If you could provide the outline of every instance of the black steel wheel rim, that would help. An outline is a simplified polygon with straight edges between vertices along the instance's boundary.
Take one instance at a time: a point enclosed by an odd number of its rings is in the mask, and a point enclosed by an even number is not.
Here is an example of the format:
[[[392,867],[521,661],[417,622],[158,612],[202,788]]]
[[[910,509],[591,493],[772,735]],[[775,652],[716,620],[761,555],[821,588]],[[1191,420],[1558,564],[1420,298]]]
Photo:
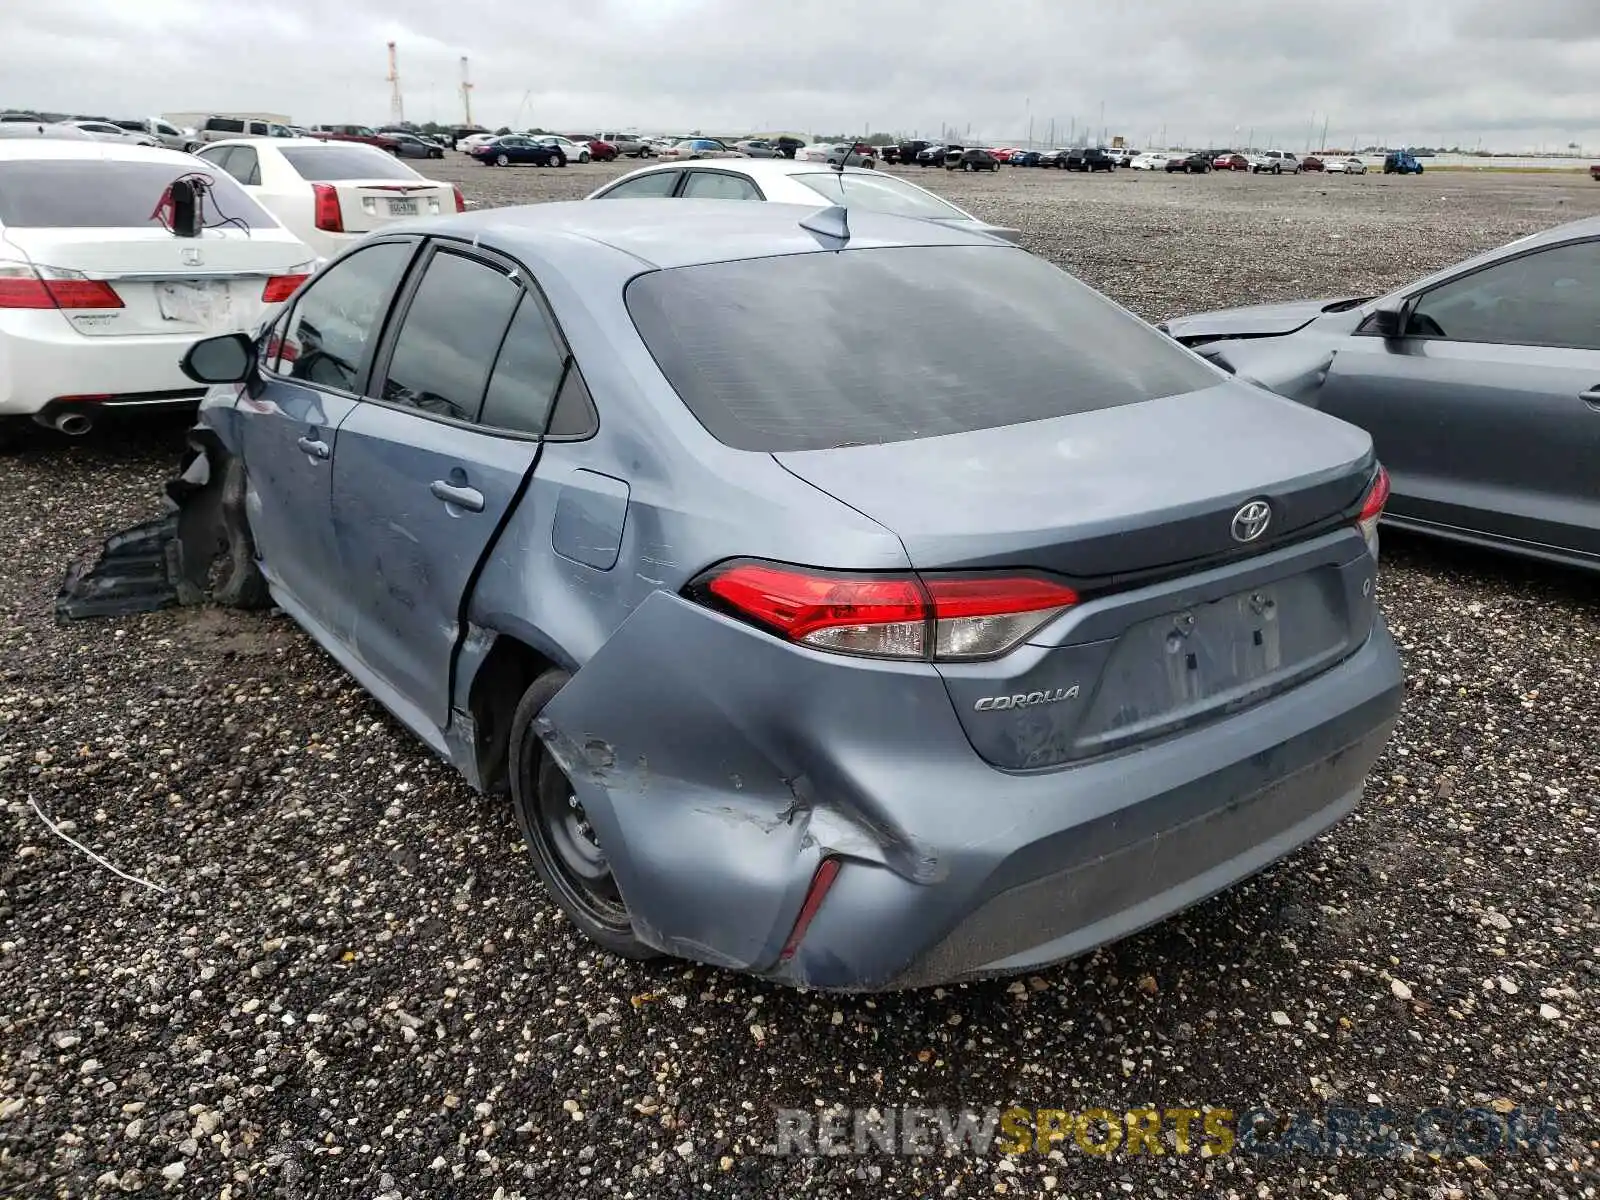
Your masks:
[[[598,924],[618,931],[631,931],[631,923],[610,870],[608,860],[565,773],[548,755],[540,754],[534,780],[535,823],[546,852],[545,856],[556,883],[567,902]]]

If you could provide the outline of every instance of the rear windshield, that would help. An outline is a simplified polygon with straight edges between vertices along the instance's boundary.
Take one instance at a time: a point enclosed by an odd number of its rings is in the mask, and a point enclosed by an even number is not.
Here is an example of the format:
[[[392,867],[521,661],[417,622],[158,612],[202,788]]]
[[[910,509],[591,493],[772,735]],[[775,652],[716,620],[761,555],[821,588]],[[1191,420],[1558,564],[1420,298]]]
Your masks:
[[[92,160],[0,161],[0,225],[13,228],[129,228],[161,225],[155,211],[169,185],[177,178],[198,172],[193,163]],[[206,225],[213,225],[235,218],[251,228],[276,228],[278,223],[222,170],[201,169],[211,181],[211,193],[206,202]]]
[[[738,449],[773,452],[904,441],[1035,421],[1144,401],[1214,386],[1216,375],[1190,353],[1045,261],[1013,247],[897,247],[801,254],[662,270],[634,278],[625,299],[640,335],[678,395],[715,438]]]
[[[306,180],[325,182],[372,179],[418,180],[420,176],[385,151],[358,143],[315,147],[284,147],[279,151],[298,174]]]
[[[795,174],[793,178],[833,203],[880,213],[918,218],[949,219],[964,219],[967,215],[963,211],[914,186],[893,177],[876,173],[842,176],[836,172]]]

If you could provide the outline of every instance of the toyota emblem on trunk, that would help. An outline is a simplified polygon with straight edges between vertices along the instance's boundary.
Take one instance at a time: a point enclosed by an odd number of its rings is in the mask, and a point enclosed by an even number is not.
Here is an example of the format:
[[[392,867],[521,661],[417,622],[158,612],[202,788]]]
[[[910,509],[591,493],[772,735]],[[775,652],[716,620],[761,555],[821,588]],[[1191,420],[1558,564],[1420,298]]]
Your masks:
[[[1241,543],[1251,542],[1259,538],[1267,529],[1271,521],[1272,511],[1270,505],[1264,500],[1247,501],[1235,514],[1232,520],[1231,531],[1234,540]]]

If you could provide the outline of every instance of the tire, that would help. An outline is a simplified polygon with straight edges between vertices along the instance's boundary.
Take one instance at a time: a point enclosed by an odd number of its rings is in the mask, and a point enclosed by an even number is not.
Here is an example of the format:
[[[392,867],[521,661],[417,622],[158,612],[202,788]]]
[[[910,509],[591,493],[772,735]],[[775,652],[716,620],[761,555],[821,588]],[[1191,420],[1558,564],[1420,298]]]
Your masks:
[[[566,168],[568,165],[568,160],[564,153],[560,153],[557,157],[555,165],[561,168]]]
[[[1273,169],[1273,174],[1281,176],[1282,172],[1281,164],[1276,164]]]
[[[210,573],[209,590],[212,600],[223,607],[247,610],[258,610],[271,607],[272,603],[267,583],[258,566],[253,538],[249,528],[246,504],[246,477],[243,462],[231,458],[222,477],[220,507],[224,543]]]
[[[494,164],[501,167],[507,167],[510,161],[508,156],[503,152],[495,156]]]
[[[581,151],[578,157],[578,162],[581,164],[586,164],[591,161],[591,157],[588,151]]]
[[[523,694],[513,714],[510,727],[509,770],[514,811],[535,869],[551,898],[584,936],[612,954],[639,961],[659,956],[637,938],[604,856],[562,770],[540,742],[534,725],[541,710],[571,678],[565,671],[552,670],[538,677]]]

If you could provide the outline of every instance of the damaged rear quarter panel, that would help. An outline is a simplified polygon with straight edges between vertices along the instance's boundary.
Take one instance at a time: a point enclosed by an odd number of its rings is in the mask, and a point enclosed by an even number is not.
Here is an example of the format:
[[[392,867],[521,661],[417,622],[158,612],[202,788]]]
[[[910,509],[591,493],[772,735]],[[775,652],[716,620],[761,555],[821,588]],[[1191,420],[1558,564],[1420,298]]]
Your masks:
[[[915,814],[885,808],[881,797],[919,791],[882,786],[885,776],[914,765],[882,747],[914,745],[920,738],[948,742],[955,722],[944,684],[929,665],[849,659],[798,649],[666,592],[653,593],[544,710],[540,732],[567,772],[607,852],[640,937],[663,950],[734,967],[761,967],[777,958],[820,857],[831,850],[877,863],[914,882],[937,882],[949,864],[909,834],[906,817],[941,828],[951,801],[930,791]],[[926,770],[938,770],[931,748]]]

